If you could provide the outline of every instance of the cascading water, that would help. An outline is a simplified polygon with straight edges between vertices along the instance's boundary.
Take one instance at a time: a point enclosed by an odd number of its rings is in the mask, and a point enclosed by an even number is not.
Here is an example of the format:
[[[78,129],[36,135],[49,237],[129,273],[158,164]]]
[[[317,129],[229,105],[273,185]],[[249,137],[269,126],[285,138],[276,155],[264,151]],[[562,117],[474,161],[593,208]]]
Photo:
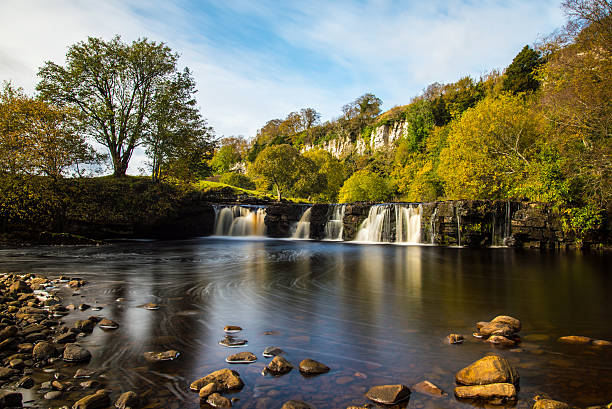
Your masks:
[[[393,205],[384,204],[382,205],[375,205],[371,206],[367,217],[361,225],[356,236],[355,241],[366,242],[381,242],[385,241],[389,242],[391,240],[384,240],[383,233],[390,233],[391,229],[391,210],[393,209]]]
[[[297,224],[296,229],[291,238],[298,239],[310,239],[310,228],[311,212],[312,208],[310,206],[302,215],[300,219]]]
[[[262,207],[240,206],[228,206],[226,207],[216,207],[215,210],[216,217],[215,222],[215,235],[222,236],[265,236],[265,225],[264,221],[266,213],[266,209]]]
[[[414,206],[401,204],[395,206],[396,222],[396,235],[395,242],[399,243],[416,244],[420,243],[421,233],[421,217],[423,209],[422,205]]]
[[[344,223],[343,221],[346,207],[343,203],[339,205],[331,205],[332,210],[330,215],[325,225],[325,240],[342,240]]]

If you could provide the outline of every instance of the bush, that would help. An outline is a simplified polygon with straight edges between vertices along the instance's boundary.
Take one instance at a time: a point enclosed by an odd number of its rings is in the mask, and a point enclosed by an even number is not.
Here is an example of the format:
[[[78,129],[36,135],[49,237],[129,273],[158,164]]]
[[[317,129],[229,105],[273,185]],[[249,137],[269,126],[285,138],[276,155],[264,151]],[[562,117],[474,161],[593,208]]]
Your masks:
[[[391,195],[391,189],[387,182],[384,178],[373,172],[366,170],[361,170],[354,173],[350,178],[346,180],[339,193],[339,201],[342,202],[368,201],[383,202],[389,199]]]

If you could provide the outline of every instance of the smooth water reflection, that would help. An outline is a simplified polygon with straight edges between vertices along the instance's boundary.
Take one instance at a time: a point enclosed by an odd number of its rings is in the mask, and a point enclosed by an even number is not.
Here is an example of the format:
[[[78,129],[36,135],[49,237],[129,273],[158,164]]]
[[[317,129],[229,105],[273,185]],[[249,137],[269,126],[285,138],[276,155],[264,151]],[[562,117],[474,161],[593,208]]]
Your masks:
[[[90,366],[107,368],[112,391],[147,390],[181,408],[198,407],[197,395],[188,391],[189,383],[213,370],[226,367],[225,356],[245,349],[258,354],[258,363],[232,367],[240,372],[247,386],[238,395],[237,407],[278,408],[286,398],[302,398],[320,408],[340,408],[366,402],[362,394],[372,385],[383,383],[413,384],[428,378],[450,394],[438,401],[414,393],[408,406],[467,407],[452,397],[455,371],[492,351],[508,357],[520,370],[521,384],[519,407],[530,407],[537,393],[584,407],[609,401],[612,388],[612,355],[610,350],[559,345],[554,339],[567,334],[612,340],[612,310],[607,303],[612,290],[607,256],[517,251],[509,249],[476,250],[418,246],[404,247],[278,240],[233,240],[209,238],[188,241],[121,243],[105,247],[46,247],[0,250],[0,270],[80,275],[91,283],[81,291],[84,298],[67,298],[68,302],[106,305],[100,314],[120,322],[121,328],[113,333],[97,330],[83,342],[95,354]],[[522,353],[498,349],[471,337],[475,323],[501,314],[513,315],[523,320],[522,336],[539,335],[538,341],[524,341]],[[266,362],[260,352],[268,345],[281,346],[295,367],[304,358],[318,359],[332,368],[330,374],[304,379],[297,370],[277,379],[259,374]],[[217,345],[227,324],[241,325],[250,344],[244,349],[228,349]],[[179,361],[150,366],[141,358],[144,351],[171,349],[182,351]],[[468,340],[459,347],[443,343],[449,332],[463,333]],[[150,301],[161,305],[160,311],[148,311],[138,307]],[[83,319],[92,312],[73,312],[67,320]]]

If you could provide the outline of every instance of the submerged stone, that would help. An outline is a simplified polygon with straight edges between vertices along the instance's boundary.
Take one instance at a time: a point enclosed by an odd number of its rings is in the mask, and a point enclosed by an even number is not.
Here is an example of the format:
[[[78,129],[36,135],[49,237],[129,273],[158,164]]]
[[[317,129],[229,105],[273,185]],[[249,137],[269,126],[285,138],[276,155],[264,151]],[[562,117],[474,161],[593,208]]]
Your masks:
[[[120,395],[115,404],[115,408],[120,409],[126,409],[130,408],[134,409],[138,407],[140,403],[140,398],[135,392],[131,391],[127,391]]]
[[[446,339],[449,344],[460,344],[464,342],[464,338],[463,335],[457,334],[449,334]]]
[[[190,386],[191,391],[199,392],[201,388],[211,383],[215,383],[219,384],[219,393],[224,393],[241,389],[244,385],[243,381],[242,381],[238,372],[228,369],[222,369],[211,373],[193,382]]]
[[[420,393],[435,397],[441,397],[446,395],[441,389],[434,384],[426,380],[415,384],[412,388],[412,390]]]
[[[305,359],[300,362],[299,367],[300,372],[306,375],[316,375],[326,373],[331,369],[327,366],[317,361],[310,359]]]
[[[584,345],[591,344],[592,340],[591,338],[583,336],[564,336],[559,338],[558,337],[558,342],[573,344]]]
[[[71,409],[100,409],[107,408],[111,403],[108,393],[104,390],[99,390],[94,394],[88,395],[75,402]]]
[[[397,385],[382,385],[371,387],[366,394],[367,398],[375,402],[387,405],[392,405],[400,402],[409,398],[411,393],[409,388],[404,385],[399,384]]]
[[[302,401],[296,400],[291,400],[286,402],[285,402],[281,408],[282,409],[314,409],[314,407],[307,403]]]
[[[548,399],[538,399],[533,406],[533,409],[570,409],[570,405],[564,402]]]
[[[149,362],[153,362],[153,363],[157,362],[168,361],[173,360],[179,357],[180,352],[173,350],[167,350],[169,351],[157,352],[153,352],[149,351],[143,353],[144,358]]]
[[[241,353],[234,354],[227,357],[226,360],[227,363],[235,364],[244,363],[250,363],[254,362],[258,359],[257,358],[253,353],[249,352],[239,352]]]
[[[247,341],[246,339],[242,339],[236,338],[230,336],[226,336],[225,338],[220,341],[219,340],[219,345],[232,348],[235,347],[241,347],[247,345]]]
[[[77,344],[71,343],[66,344],[63,355],[63,360],[67,362],[81,362],[88,361],[91,357],[91,353],[86,349]]]
[[[287,361],[284,357],[280,356],[275,356],[268,364],[265,368],[267,371],[275,375],[280,375],[285,374],[289,372],[293,369],[293,365]]]
[[[208,396],[206,402],[210,405],[216,408],[230,408],[232,405],[230,400],[215,392]]]

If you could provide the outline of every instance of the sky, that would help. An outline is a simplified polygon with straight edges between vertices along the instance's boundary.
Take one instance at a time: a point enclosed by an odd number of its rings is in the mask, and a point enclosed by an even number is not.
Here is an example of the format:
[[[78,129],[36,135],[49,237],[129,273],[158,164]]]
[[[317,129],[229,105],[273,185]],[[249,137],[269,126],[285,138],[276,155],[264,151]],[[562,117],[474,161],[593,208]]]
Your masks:
[[[559,0],[418,0],[307,0],[194,0],[190,1],[102,0],[1,0],[0,5],[0,81],[8,80],[30,92],[34,92],[38,69],[46,60],[63,64],[68,46],[92,36],[110,39],[118,33],[126,43],[141,37],[164,42],[181,55],[178,68],[189,67],[195,77],[198,90],[197,98],[203,114],[218,136],[243,135],[250,138],[270,119],[283,118],[290,112],[310,106],[320,112],[324,121],[341,115],[341,107],[369,91],[383,100],[383,110],[406,103],[433,82],[448,83],[467,75],[477,78],[495,69],[503,69],[526,44],[531,45],[564,24]]]

